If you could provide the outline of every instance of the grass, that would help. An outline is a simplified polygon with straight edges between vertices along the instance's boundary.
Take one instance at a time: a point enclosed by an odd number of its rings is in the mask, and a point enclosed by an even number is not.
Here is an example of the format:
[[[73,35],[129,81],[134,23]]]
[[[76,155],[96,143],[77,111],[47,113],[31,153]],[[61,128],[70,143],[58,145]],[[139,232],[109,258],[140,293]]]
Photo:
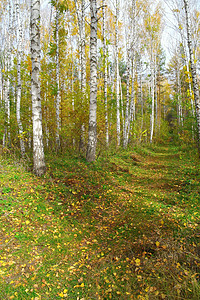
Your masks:
[[[200,240],[199,228],[200,220],[200,171],[200,166],[195,154],[175,147],[154,146],[119,152],[105,158],[100,157],[95,163],[88,164],[84,159],[68,155],[47,157],[48,173],[42,178],[38,178],[25,170],[23,166],[1,158],[0,188],[0,299],[83,299],[200,299]]]

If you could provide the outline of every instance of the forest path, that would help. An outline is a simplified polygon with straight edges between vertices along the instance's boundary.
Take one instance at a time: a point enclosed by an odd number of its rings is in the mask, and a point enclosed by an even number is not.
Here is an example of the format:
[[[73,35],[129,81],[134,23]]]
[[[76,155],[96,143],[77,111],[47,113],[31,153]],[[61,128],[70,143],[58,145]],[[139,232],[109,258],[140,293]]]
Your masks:
[[[164,147],[151,146],[128,151],[123,151],[98,160],[93,164],[89,164],[83,159],[69,155],[48,158],[49,169],[44,178],[38,178],[26,171],[21,165],[8,160],[1,160],[0,185],[1,196],[0,201],[1,218],[0,224],[0,299],[79,299],[180,299],[199,299],[200,247],[200,213],[199,209],[200,181],[200,166],[194,155],[172,146]]]

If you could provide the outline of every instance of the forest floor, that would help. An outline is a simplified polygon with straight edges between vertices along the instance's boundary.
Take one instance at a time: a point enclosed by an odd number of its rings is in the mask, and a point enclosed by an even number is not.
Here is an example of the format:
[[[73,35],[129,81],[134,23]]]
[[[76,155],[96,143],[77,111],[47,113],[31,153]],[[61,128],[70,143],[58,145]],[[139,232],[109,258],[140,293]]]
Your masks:
[[[21,165],[10,159],[0,158],[0,296],[0,300],[15,299],[77,299],[187,299],[200,299],[200,164],[194,152],[171,146],[155,146],[119,152],[99,159],[94,163],[89,164],[84,159],[67,154],[62,156],[47,157],[48,170],[44,178],[38,178]]]

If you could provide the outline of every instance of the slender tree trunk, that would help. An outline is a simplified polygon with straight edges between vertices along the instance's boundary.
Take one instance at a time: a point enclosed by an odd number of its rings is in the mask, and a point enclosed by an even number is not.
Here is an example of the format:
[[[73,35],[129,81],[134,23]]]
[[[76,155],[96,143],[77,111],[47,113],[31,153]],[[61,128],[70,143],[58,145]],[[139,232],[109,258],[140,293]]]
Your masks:
[[[131,97],[131,120],[132,122],[135,121],[136,116],[135,105],[135,85],[134,87],[135,79],[135,51],[133,51],[132,69],[132,82]]]
[[[81,82],[82,86],[83,100],[85,100],[86,94],[86,57],[85,50],[86,40],[85,23],[85,0],[82,0],[81,5],[81,29],[82,32],[81,37]]]
[[[157,83],[158,85],[157,80],[157,73],[158,69],[156,56],[155,54],[154,67],[154,78],[155,94],[155,135],[157,135],[158,131],[158,94]]]
[[[21,68],[22,48],[22,29],[20,12],[19,7],[19,0],[17,0],[16,3],[16,9],[18,28],[18,44],[17,63],[17,96],[16,111],[16,115],[17,119],[19,136],[20,146],[21,154],[23,158],[25,154],[25,146],[23,136],[23,128],[21,120],[20,110],[21,104]]]
[[[183,0],[184,4],[186,18],[187,36],[187,41],[189,50],[190,60],[191,72],[192,76],[193,88],[194,98],[196,111],[197,125],[198,129],[197,146],[198,144],[199,158],[200,156],[200,106],[199,89],[197,79],[196,69],[195,65],[195,61],[192,44],[191,24],[189,16],[189,9],[188,0]]]
[[[43,145],[42,122],[41,100],[40,95],[40,36],[40,0],[31,0],[31,22],[30,26],[31,48],[31,56],[32,66],[31,83],[32,105],[32,111],[33,133],[33,167],[34,171],[37,176],[41,176],[45,171],[44,149]]]
[[[120,146],[120,103],[119,86],[119,44],[118,46],[119,42],[118,26],[119,10],[119,2],[120,1],[116,0],[116,43],[115,48],[116,46],[116,96],[117,114],[117,146]]]
[[[2,109],[3,103],[3,96],[4,82],[4,75],[2,71],[3,69],[2,62],[0,62],[1,64],[1,94],[0,105],[0,109]]]
[[[151,119],[150,126],[151,124],[150,133],[150,143],[152,143],[154,131],[154,122],[155,116],[154,118],[155,114],[155,97],[154,92],[155,94],[154,83],[154,71],[153,54],[153,46],[151,43],[151,94],[152,106]]]
[[[183,125],[182,114],[181,92],[181,88],[180,75],[180,66],[179,57],[177,54],[177,107],[178,123],[178,127],[179,129],[178,128],[179,132],[182,125]]]
[[[88,142],[87,149],[86,158],[88,162],[90,162],[95,161],[96,155],[97,133],[96,111],[97,109],[97,1],[95,0],[90,0],[91,23],[90,44],[90,99],[89,120]]]
[[[190,75],[189,64],[189,60],[186,48],[185,41],[185,37],[183,31],[183,27],[179,18],[179,13],[177,14],[178,20],[178,26],[181,38],[183,53],[184,61],[186,66],[187,72],[187,76],[189,88],[189,92],[191,104],[193,118],[195,116],[194,105],[192,94],[192,87]],[[192,126],[192,131],[194,135],[193,128],[193,124]]]
[[[61,100],[60,91],[60,69],[59,50],[59,26],[60,14],[58,6],[58,0],[56,2],[56,86],[57,90],[56,99],[56,143],[57,151],[60,147],[60,134],[61,126],[60,109],[60,104]]]
[[[131,95],[130,108],[128,121],[127,136],[127,144],[128,144],[130,132],[131,132],[132,128],[133,121],[135,120],[135,91],[134,87],[135,73],[135,51],[133,51],[132,64],[132,72]]]
[[[8,12],[9,20],[8,29],[8,33],[6,49],[7,53],[6,62],[5,61],[7,76],[5,84],[5,127],[3,139],[3,147],[9,147],[11,146],[10,129],[10,87],[11,89],[10,82],[11,81],[10,79],[11,73],[10,75],[11,61],[11,37],[12,33],[11,18],[11,12],[12,14],[11,7],[11,1],[9,1],[8,6]]]
[[[82,0],[81,3],[81,30],[80,28],[81,34],[80,36],[81,40],[81,85],[82,97],[82,101],[83,105],[85,104],[86,96],[86,64],[85,45],[86,34],[85,31],[85,0]],[[85,123],[81,124],[81,128],[80,147],[80,151],[84,151],[85,147]]]
[[[132,68],[132,81],[131,98],[131,103],[130,120],[129,131],[129,135],[132,130],[132,129],[135,125],[136,115],[136,111],[135,94],[136,96],[135,87],[135,51],[133,51],[133,55]]]
[[[121,111],[122,120],[123,130],[124,131],[125,124],[124,115],[124,110],[123,95],[122,84],[122,80],[120,76],[120,97]]]
[[[86,64],[85,45],[86,34],[85,31],[85,0],[81,0],[81,7],[79,8],[77,0],[75,0],[76,12],[78,20],[79,33],[80,41],[80,64],[81,68],[80,72],[81,92],[81,97],[82,105],[86,104],[85,103],[86,97]],[[81,131],[80,135],[80,139],[79,146],[80,151],[83,151],[85,147],[85,125],[83,122],[80,126],[80,131]]]
[[[135,98],[134,82],[135,66],[135,62],[136,34],[136,0],[132,0],[131,17],[131,29],[132,27],[131,34],[132,39],[130,42],[130,36],[128,37],[127,46],[128,49],[127,54],[127,83],[126,102],[125,121],[123,139],[123,147],[127,147],[129,139],[129,136],[131,128],[131,123],[134,119],[135,121],[135,103],[134,96]],[[131,96],[129,91],[130,87],[130,79],[132,75],[132,77]]]
[[[143,101],[144,103],[143,97],[142,82],[142,74],[140,74],[140,95],[141,111],[141,125],[140,129],[141,131],[140,140],[140,144],[142,140],[143,129],[144,117],[144,105]],[[141,59],[140,62],[140,72],[142,72],[142,68]]]
[[[130,56],[129,41],[128,41],[127,45],[128,43],[127,60],[127,80],[126,101],[125,119],[125,121],[123,135],[123,147],[126,148],[128,143],[128,137],[127,132],[128,128],[129,112],[129,108],[130,94],[129,90],[130,86]]]
[[[106,36],[106,22],[105,4],[105,0],[102,0],[103,18],[103,47],[104,65],[104,94],[105,112],[105,121],[106,139],[106,144],[108,148],[109,143],[109,139],[108,122],[108,112],[107,95],[107,89],[108,85],[107,81],[108,77],[107,64],[107,53]]]

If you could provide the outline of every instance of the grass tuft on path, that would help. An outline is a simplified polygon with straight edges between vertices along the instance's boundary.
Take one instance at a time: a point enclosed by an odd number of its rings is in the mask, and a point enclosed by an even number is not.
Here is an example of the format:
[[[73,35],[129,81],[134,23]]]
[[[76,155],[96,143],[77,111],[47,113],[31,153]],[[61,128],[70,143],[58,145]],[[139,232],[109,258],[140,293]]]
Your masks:
[[[100,158],[94,163],[89,164],[84,159],[67,154],[59,157],[47,156],[48,172],[43,178],[38,178],[27,171],[21,165],[1,158],[0,166],[0,299],[71,299],[200,299],[200,191],[200,165],[194,153],[188,153],[175,147],[150,146],[145,148],[140,147],[127,151],[122,151],[106,158]]]

